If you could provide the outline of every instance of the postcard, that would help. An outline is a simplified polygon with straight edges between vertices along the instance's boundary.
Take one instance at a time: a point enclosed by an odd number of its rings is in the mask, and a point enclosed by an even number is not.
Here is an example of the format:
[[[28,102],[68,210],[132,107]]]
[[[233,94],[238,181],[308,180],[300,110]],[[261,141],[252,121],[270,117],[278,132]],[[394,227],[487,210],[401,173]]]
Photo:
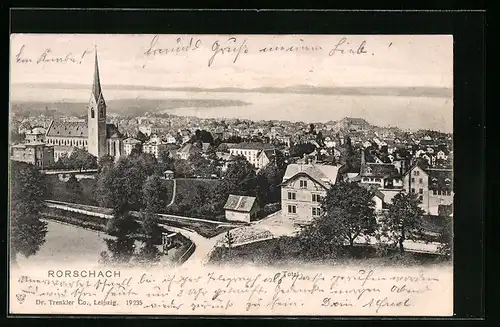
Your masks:
[[[12,34],[10,57],[10,126],[9,151],[10,213],[9,222],[10,250],[9,313],[14,314],[56,314],[201,316],[453,316],[453,37],[449,35],[278,35]]]

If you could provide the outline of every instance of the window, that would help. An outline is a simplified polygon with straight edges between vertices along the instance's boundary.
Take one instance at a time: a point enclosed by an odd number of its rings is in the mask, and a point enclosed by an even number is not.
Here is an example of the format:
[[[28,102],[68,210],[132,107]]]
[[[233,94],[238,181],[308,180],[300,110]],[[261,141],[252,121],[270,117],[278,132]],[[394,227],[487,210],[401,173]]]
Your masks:
[[[364,176],[363,181],[367,182],[368,180],[369,182],[369,178],[365,177]]]
[[[419,183],[422,184],[423,183],[423,179],[421,178],[419,178]]]
[[[290,192],[288,192],[288,199],[291,200],[296,200],[296,193]]]
[[[321,195],[317,194],[312,194],[312,201],[315,202],[321,202]]]
[[[301,180],[300,183],[300,187],[303,188],[307,188],[307,181],[305,180]]]
[[[411,193],[415,193],[415,188],[412,188],[411,191]]]
[[[375,181],[375,182],[379,182],[382,180],[380,178],[376,178]]]
[[[421,201],[423,201],[423,197],[421,194],[419,197],[420,202]]]
[[[436,190],[431,191],[433,192],[433,195],[436,195]]]
[[[419,171],[414,171],[414,176],[419,176]]]
[[[318,208],[313,207],[312,210],[312,215],[315,216],[320,216],[321,212],[321,210],[322,209]]]
[[[423,194],[423,190],[421,187],[419,190],[419,194]]]
[[[91,118],[95,118],[95,113],[94,108],[91,108]]]
[[[411,182],[415,182],[415,178],[411,178]]]
[[[288,205],[288,213],[290,213],[295,214],[296,212],[296,206],[294,205]]]

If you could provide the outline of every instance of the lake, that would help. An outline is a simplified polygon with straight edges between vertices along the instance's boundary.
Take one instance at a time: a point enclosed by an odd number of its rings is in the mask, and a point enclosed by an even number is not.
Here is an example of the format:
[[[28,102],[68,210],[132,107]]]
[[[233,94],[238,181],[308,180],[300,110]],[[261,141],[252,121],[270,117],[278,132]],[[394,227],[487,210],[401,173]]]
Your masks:
[[[315,122],[323,122],[339,120],[345,117],[357,117],[366,119],[369,123],[379,126],[397,126],[403,129],[415,129],[424,128],[441,130],[447,132],[453,132],[453,99],[448,97],[408,96],[386,95],[335,95],[313,94],[241,92],[202,92],[180,91],[124,90],[108,90],[104,89],[104,96],[107,101],[123,99],[194,100],[229,100],[242,101],[250,104],[239,106],[189,107],[180,107],[171,109],[153,108],[144,108],[148,110],[186,116],[195,116],[205,118],[244,118],[256,120],[281,120]],[[89,94],[89,89],[39,89],[20,86],[16,86],[11,91],[11,100],[16,101],[81,102],[86,104]],[[115,108],[109,103],[108,113],[120,113],[122,108]],[[82,105],[82,114],[86,108]]]

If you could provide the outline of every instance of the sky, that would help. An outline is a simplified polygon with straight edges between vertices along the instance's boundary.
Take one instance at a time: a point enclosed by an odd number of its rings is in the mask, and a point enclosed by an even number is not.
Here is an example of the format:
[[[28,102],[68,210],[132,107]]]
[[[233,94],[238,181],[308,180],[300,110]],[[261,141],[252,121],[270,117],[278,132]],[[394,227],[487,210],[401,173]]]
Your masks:
[[[234,87],[246,89],[261,87],[292,87],[298,85],[316,87],[420,87],[453,88],[453,37],[449,35],[157,35],[131,35],[11,34],[10,63],[11,99],[22,100],[24,96],[58,98],[78,98],[80,93],[68,89],[63,92],[43,88],[37,89],[36,84],[92,84],[94,49],[97,48],[102,85],[133,85],[143,87],[192,87],[207,88]],[[283,45],[285,49],[294,46],[322,47],[320,51],[258,51],[263,48]],[[68,56],[75,60],[61,63],[37,61],[47,49],[51,49],[45,59]],[[188,45],[192,37],[191,50],[151,55],[156,50]],[[446,101],[447,105],[437,119],[452,119],[452,101]],[[348,49],[357,50],[363,44],[364,54],[349,54]],[[346,41],[336,48],[345,52],[330,53],[344,37]],[[220,49],[230,45],[230,51],[217,51],[217,44]],[[29,92],[21,86],[30,84]],[[118,97],[125,96],[126,92],[121,92]]]

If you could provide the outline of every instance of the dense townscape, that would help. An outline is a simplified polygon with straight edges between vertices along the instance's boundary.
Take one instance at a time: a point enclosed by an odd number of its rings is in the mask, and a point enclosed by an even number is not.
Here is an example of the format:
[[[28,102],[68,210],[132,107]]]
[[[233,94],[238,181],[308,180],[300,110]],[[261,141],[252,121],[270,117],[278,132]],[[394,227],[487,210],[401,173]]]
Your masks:
[[[33,224],[39,212],[47,212],[38,201],[52,200],[107,209],[112,218],[105,227],[106,232],[117,237],[109,243],[116,260],[130,260],[135,242],[139,239],[143,244],[139,258],[158,258],[158,247],[166,242],[163,235],[170,235],[161,222],[161,215],[195,218],[234,225],[222,233],[221,244],[214,256],[222,260],[239,251],[236,245],[254,241],[280,238],[280,242],[273,253],[282,253],[296,237],[302,254],[322,257],[335,255],[340,247],[354,247],[357,243],[378,244],[391,244],[402,253],[406,241],[438,243],[438,252],[450,254],[449,221],[453,215],[452,134],[428,130],[402,130],[396,127],[376,127],[363,119],[347,117],[339,121],[317,122],[255,121],[244,119],[182,117],[155,112],[154,108],[140,116],[109,115],[100,82],[96,55],[94,79],[88,109],[82,108],[82,116],[65,116],[55,108],[26,108],[11,112],[10,155],[12,160],[13,208],[11,220],[19,236],[13,250],[30,256],[42,244],[30,245],[23,240],[22,224]],[[63,215],[57,207],[49,209],[51,216]],[[30,230],[43,235],[43,223]],[[38,205],[24,208],[30,200]],[[23,179],[24,185],[18,185],[16,178]],[[26,187],[34,190],[27,196]],[[43,182],[40,178],[53,178]]]

